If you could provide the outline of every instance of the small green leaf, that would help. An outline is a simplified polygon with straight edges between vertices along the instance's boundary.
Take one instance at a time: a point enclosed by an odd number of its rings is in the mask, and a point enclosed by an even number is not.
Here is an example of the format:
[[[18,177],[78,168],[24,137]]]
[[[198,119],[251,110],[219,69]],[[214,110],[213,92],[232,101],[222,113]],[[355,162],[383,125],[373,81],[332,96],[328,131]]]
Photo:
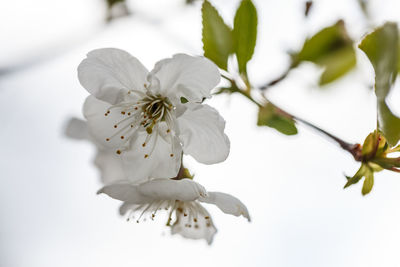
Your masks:
[[[356,64],[356,57],[355,52],[352,46],[348,46],[336,51],[331,53],[320,59],[319,64],[325,68],[320,78],[319,84],[324,85],[334,81],[339,78],[343,76],[351,70]]]
[[[378,109],[378,127],[386,138],[390,146],[395,146],[400,139],[400,119],[393,114],[388,107],[385,101],[386,96],[388,95],[395,81],[399,66],[399,45],[398,28],[396,23],[387,22],[382,26],[378,28],[364,38],[360,44],[359,47],[367,56],[373,66],[375,73],[375,93],[377,97]]]
[[[382,26],[378,28],[371,33],[364,37],[364,38],[358,47],[367,55],[373,66],[375,71],[375,92],[379,101],[384,100],[388,94],[396,78],[398,67],[398,49],[399,45],[398,30],[396,23],[387,22]]]
[[[374,163],[377,164],[383,168],[387,169],[398,168],[400,167],[400,158],[378,158],[373,160]]]
[[[373,171],[369,169],[366,173],[365,176],[365,178],[362,189],[362,195],[364,195],[368,194],[372,190],[374,183],[374,175]]]
[[[259,126],[267,126],[273,128],[286,135],[294,135],[298,133],[295,123],[292,118],[289,117],[284,114],[280,114],[276,108],[271,104],[267,104],[266,106],[260,107],[258,115],[258,119],[257,124]]]
[[[320,85],[324,85],[333,81],[341,77],[350,71],[356,65],[356,58],[353,46],[353,42],[348,35],[342,19],[335,24],[329,27],[324,28],[309,39],[305,41],[302,48],[298,54],[293,55],[293,67],[304,61],[310,61],[324,68],[324,71],[321,76],[319,81]]]
[[[188,103],[188,101],[185,97],[181,97],[180,100],[181,103],[183,104]]]
[[[203,26],[202,33],[202,39],[204,52],[204,56],[208,58],[213,61],[216,65],[222,69],[227,70],[227,62],[229,55],[234,53],[234,43],[233,38],[232,31],[229,26],[226,25],[216,9],[212,6],[210,2],[206,0],[202,6],[202,22]]]
[[[362,146],[362,154],[364,157],[369,156],[373,153],[376,147],[376,130],[368,135],[364,141],[363,145]]]
[[[125,0],[106,0],[109,7],[110,8],[116,4],[120,2],[125,2]]]
[[[379,128],[382,132],[387,140],[388,144],[392,146],[396,145],[400,139],[400,118],[399,118],[392,113],[384,100],[378,102],[378,122]]]
[[[372,189],[374,182],[374,173],[372,168],[368,165],[364,163],[363,163],[357,172],[353,177],[346,177],[348,180],[344,187],[345,188],[346,188],[351,185],[358,183],[363,177],[365,177],[362,189],[362,194],[365,195],[369,193]]]
[[[348,180],[344,187],[345,188],[349,187],[351,185],[358,183],[365,174],[366,170],[367,170],[367,166],[364,164],[362,164],[358,171],[356,173],[353,177],[346,177]]]
[[[235,41],[235,50],[237,58],[240,73],[247,74],[247,62],[251,59],[253,55],[257,37],[257,11],[251,0],[242,0],[240,5],[236,12],[234,20],[234,26],[233,33]]]

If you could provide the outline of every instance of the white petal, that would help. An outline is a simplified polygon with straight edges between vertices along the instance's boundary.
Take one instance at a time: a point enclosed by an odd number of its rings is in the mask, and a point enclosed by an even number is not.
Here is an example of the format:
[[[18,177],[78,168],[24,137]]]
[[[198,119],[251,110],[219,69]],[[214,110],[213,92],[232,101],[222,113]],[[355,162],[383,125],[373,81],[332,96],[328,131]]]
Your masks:
[[[104,48],[91,51],[87,54],[87,58],[82,61],[78,67],[78,77],[81,84],[86,90],[97,98],[112,104],[117,103],[121,97],[121,93],[126,92],[129,90],[135,90],[144,91],[144,86],[148,72],[146,68],[134,57],[127,52],[119,49],[111,48]]]
[[[203,98],[207,98],[211,97],[210,92],[220,81],[220,74],[216,65],[209,60],[203,57],[194,57],[183,54],[176,54],[171,58],[162,60],[157,63],[148,77],[148,79],[156,91],[161,94],[168,97],[173,101],[180,100],[180,97],[184,97],[188,100],[194,102],[200,102]]]
[[[122,108],[113,108],[107,116],[104,116],[111,105],[92,96],[88,96],[84,104],[83,108],[83,112],[84,116],[87,120],[90,135],[98,142],[103,145],[107,147],[114,148],[119,148],[125,145],[128,138],[132,133],[130,126],[130,121],[126,121],[125,123],[119,124],[117,128],[114,128],[116,124],[126,118],[126,115],[122,115],[121,112]],[[121,136],[124,136],[124,139],[121,139]],[[116,133],[120,132],[120,134]]]
[[[197,199],[200,197],[206,197],[207,193],[203,186],[189,179],[178,180],[164,179],[157,179],[139,184],[133,184],[126,181],[122,181],[107,185],[98,191],[98,193],[104,193],[113,198],[132,204],[141,204],[150,203],[156,201],[174,200],[185,201],[192,201]]]
[[[134,210],[141,204],[132,204],[125,202],[120,206],[119,211],[120,215],[124,215],[128,213],[130,210]]]
[[[199,216],[195,224],[190,217],[186,216],[182,213],[176,212],[176,220],[171,229],[171,234],[178,234],[186,238],[193,239],[205,239],[209,245],[213,242],[213,238],[217,231],[209,214],[203,207],[197,207],[202,209],[204,216]],[[193,204],[196,205],[201,206],[198,202]],[[207,216],[207,219],[204,217]]]
[[[70,138],[80,140],[88,140],[89,136],[88,129],[86,121],[76,118],[70,118],[67,123],[66,127],[65,128],[65,135]]]
[[[207,105],[187,103],[188,109],[177,119],[180,132],[179,138],[183,144],[183,152],[192,156],[199,162],[207,164],[212,164],[224,161],[229,154],[230,144],[228,137],[224,134],[225,122],[224,120],[215,109]]]
[[[204,187],[197,183],[189,179],[176,180],[168,179],[156,179],[148,182],[143,183],[138,186],[139,188],[138,190],[142,195],[150,197],[156,200],[171,200],[188,201],[192,201],[197,199],[200,197],[204,197],[208,195]]]
[[[173,146],[163,138],[160,136],[156,137],[157,133],[153,133],[151,138],[143,148],[147,135],[147,132],[137,132],[138,135],[132,143],[128,151],[123,151],[121,155],[123,159],[124,167],[128,179],[134,182],[140,182],[148,180],[150,178],[175,178],[180,168],[182,150],[181,146],[176,138],[173,140],[174,144]]]
[[[208,196],[204,198],[200,198],[199,201],[215,205],[225,213],[233,215],[238,216],[242,215],[250,221],[250,216],[246,206],[238,199],[235,197],[231,195],[225,193],[217,192],[208,192]]]
[[[130,183],[125,181],[120,181],[122,182],[118,182],[108,185],[105,186],[98,191],[98,194],[103,193],[104,193],[113,198],[119,200],[133,204],[144,204],[152,202],[153,200],[151,197],[145,196],[140,193],[138,188],[139,186],[138,185],[134,185]]]
[[[98,168],[100,172],[101,179],[103,184],[107,185],[119,181],[126,180],[126,173],[124,172],[122,160],[120,156],[116,154],[114,150],[99,150],[95,158],[94,163]]]

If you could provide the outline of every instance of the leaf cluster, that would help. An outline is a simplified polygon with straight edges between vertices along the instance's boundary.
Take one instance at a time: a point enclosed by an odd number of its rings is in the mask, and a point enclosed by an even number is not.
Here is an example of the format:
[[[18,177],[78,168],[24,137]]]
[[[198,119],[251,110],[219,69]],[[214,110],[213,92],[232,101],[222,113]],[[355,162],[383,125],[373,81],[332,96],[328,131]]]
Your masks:
[[[375,131],[369,134],[365,140],[362,146],[361,153],[362,156],[361,161],[362,161],[361,166],[354,176],[350,177],[346,176],[347,182],[344,187],[345,188],[357,183],[364,177],[365,177],[362,189],[362,194],[365,195],[371,191],[374,184],[374,173],[379,172],[385,169],[391,171],[400,172],[400,157],[389,157],[396,152],[400,152],[400,145],[391,149],[386,139],[379,131],[375,130]]]

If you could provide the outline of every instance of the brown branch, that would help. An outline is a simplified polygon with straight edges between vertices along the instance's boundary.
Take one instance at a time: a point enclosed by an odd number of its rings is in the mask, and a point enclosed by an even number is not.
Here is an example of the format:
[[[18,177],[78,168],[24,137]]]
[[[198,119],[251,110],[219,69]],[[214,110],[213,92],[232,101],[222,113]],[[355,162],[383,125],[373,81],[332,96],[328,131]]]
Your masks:
[[[344,150],[348,152],[353,156],[356,161],[363,161],[362,150],[362,146],[357,143],[355,144],[349,143],[334,135],[324,130],[308,121],[307,121],[284,110],[273,103],[263,95],[265,101],[275,106],[277,111],[299,123],[301,123],[315,130],[319,133],[329,138],[335,142]],[[231,94],[236,92],[244,96],[254,103],[259,107],[262,107],[263,105],[254,99],[247,91],[240,88],[238,86],[234,80],[229,78],[230,77],[222,76],[226,79],[231,82],[232,87],[230,88]],[[257,88],[260,90],[267,88],[268,87]],[[281,76],[287,76],[287,73]],[[283,78],[278,79],[282,80]]]

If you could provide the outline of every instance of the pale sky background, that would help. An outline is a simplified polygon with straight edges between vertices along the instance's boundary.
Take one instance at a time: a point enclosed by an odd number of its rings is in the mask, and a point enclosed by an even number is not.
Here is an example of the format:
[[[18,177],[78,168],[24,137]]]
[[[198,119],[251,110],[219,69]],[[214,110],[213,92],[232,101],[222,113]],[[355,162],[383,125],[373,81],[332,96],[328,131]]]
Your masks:
[[[366,197],[361,196],[361,183],[343,191],[344,174],[353,175],[358,167],[349,154],[306,127],[299,126],[299,135],[286,137],[269,128],[256,128],[256,108],[240,96],[218,96],[207,102],[219,110],[226,120],[226,131],[231,141],[231,151],[227,162],[210,166],[202,165],[187,157],[186,163],[196,175],[195,179],[211,191],[223,191],[239,197],[248,207],[253,222],[224,214],[214,207],[208,206],[218,230],[211,247],[204,240],[194,241],[171,235],[162,217],[139,224],[128,222],[117,214],[118,201],[94,194],[101,186],[97,171],[92,163],[95,150],[89,143],[70,140],[63,136],[64,123],[72,116],[81,117],[81,105],[88,94],[78,83],[76,68],[87,52],[96,48],[115,47],[125,49],[138,58],[150,69],[156,61],[179,52],[202,55],[200,3],[184,7],[184,0],[137,0],[130,3],[135,15],[104,26],[103,20],[105,8],[100,0],[15,0],[3,2],[0,11],[0,69],[11,71],[0,76],[0,112],[1,120],[0,145],[0,267],[56,267],[201,266],[308,266],[352,266],[400,266],[400,174],[386,172],[377,174],[373,191]],[[359,68],[338,82],[321,90],[316,86],[319,70],[311,65],[304,65],[268,93],[270,97],[288,110],[351,142],[361,142],[375,127],[375,97],[368,87],[373,81],[372,69],[363,54],[359,52]],[[305,37],[341,18],[345,19],[352,37],[359,39],[365,32],[367,24],[355,0],[317,0],[308,20],[303,17],[303,1],[254,0],[259,12],[259,37],[254,57],[249,66],[250,77],[255,84],[261,84],[274,78],[282,72],[288,63],[287,50],[299,49]],[[400,1],[376,0],[371,3],[372,22],[377,25],[387,20],[399,20]],[[216,0],[213,2],[228,23],[232,23],[234,12],[240,1]],[[398,85],[391,97],[391,107],[400,115]]]

